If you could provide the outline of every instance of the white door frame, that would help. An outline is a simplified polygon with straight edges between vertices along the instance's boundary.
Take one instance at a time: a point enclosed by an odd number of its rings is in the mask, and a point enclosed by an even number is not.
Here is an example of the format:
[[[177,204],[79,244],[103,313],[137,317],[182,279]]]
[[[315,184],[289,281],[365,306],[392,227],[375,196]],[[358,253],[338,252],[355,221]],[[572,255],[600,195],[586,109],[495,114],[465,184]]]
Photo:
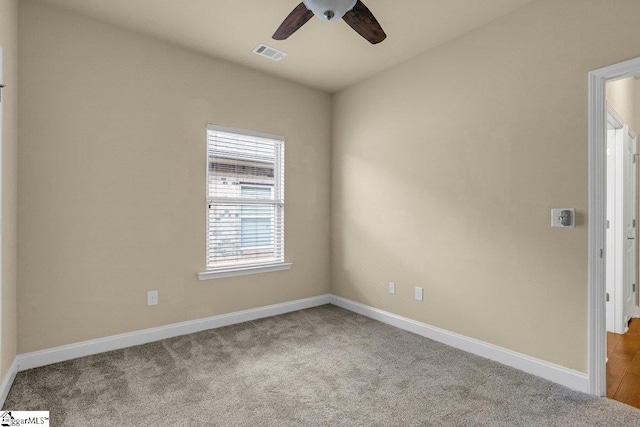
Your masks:
[[[607,101],[607,125],[613,126],[612,130],[607,129],[607,225],[607,242],[605,248],[606,292],[611,298],[606,304],[607,326],[607,331],[621,334],[625,333],[623,309],[622,286],[624,263],[625,259],[623,255],[624,238],[625,238],[622,215],[622,201],[624,180],[623,169],[624,130],[625,122]]]
[[[607,331],[622,334],[628,332],[628,322],[631,317],[640,317],[640,313],[635,306],[635,292],[631,288],[636,279],[636,199],[636,135],[629,125],[625,122],[607,101],[607,125],[614,129],[607,129],[607,243],[605,247],[606,283],[606,292],[610,297],[606,304]]]
[[[640,57],[596,70],[589,73],[589,139],[588,148],[589,152],[588,179],[589,190],[588,251],[588,364],[589,392],[597,396],[606,396],[606,316],[605,295],[606,291],[604,250],[606,246],[606,117],[605,84],[608,82],[640,74]]]
[[[2,325],[2,292],[3,288],[2,283],[2,263],[3,265],[2,250],[3,237],[2,228],[2,193],[2,180],[3,138],[3,116],[2,97],[0,97],[0,366],[2,363],[2,341],[1,337]],[[3,51],[0,45],[0,84],[3,84]],[[1,87],[0,91],[2,91]]]
[[[636,252],[636,209],[637,191],[636,186],[637,176],[636,178],[637,165],[635,157],[637,153],[637,136],[629,124],[625,124],[623,129],[624,161],[624,169],[623,198],[626,205],[624,208],[624,228],[623,241],[625,245],[624,250],[624,270],[622,286],[619,289],[622,300],[622,312],[624,331],[628,331],[628,323],[633,317],[637,317],[638,313],[635,303],[635,293],[634,286],[636,275],[636,262],[638,254]]]

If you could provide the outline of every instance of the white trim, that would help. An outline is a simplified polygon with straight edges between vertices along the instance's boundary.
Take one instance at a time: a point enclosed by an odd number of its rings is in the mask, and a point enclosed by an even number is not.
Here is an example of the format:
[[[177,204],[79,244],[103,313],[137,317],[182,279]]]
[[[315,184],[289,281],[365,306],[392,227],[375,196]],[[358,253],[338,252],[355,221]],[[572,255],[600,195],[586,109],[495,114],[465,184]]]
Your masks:
[[[606,245],[606,104],[605,84],[610,81],[633,76],[640,73],[640,57],[596,70],[589,73],[589,168],[588,261],[588,389],[589,393],[598,396],[606,396],[606,309],[605,296],[606,290],[604,249]]]
[[[3,288],[2,275],[3,255],[2,251],[3,235],[3,216],[2,212],[3,184],[2,156],[3,150],[3,109],[2,94],[0,93],[0,320],[2,317],[2,293]],[[3,51],[0,45],[0,85],[3,84]],[[0,366],[2,363],[1,357],[2,353],[2,329],[0,326]],[[3,91],[0,87],[0,92]],[[5,98],[6,100],[6,93]]]
[[[235,267],[224,269],[220,269],[198,273],[198,280],[206,280],[237,276],[270,272],[288,270],[292,267],[292,263],[276,263],[278,264],[273,264],[242,267]]]
[[[18,372],[18,361],[17,357],[16,357],[9,368],[5,376],[0,384],[0,408],[3,407],[6,399],[13,383]]]
[[[197,320],[189,321],[128,333],[76,343],[29,353],[17,355],[18,367],[18,372],[34,368],[77,358],[138,345],[202,331],[278,315],[328,304],[330,300],[330,295],[325,295],[235,312]]]
[[[622,210],[618,206],[621,202],[623,182],[622,172],[621,168],[616,168],[617,163],[623,163],[622,157],[623,147],[623,134],[624,122],[610,104],[606,102],[607,135],[606,140],[606,188],[606,201],[607,205],[606,214],[605,273],[606,277],[605,282],[606,293],[610,296],[610,300],[606,302],[606,329],[611,332],[624,333],[624,329],[621,311],[616,306],[623,300],[617,297],[618,283],[622,286],[621,276],[622,272],[622,263],[619,271],[616,260],[623,247],[624,233],[620,234],[622,219],[617,216]],[[608,130],[610,125],[613,130]],[[619,198],[617,192],[620,192]]]
[[[588,376],[583,373],[494,345],[458,334],[420,322],[378,309],[340,297],[331,294],[331,304],[335,305],[382,322],[470,353],[496,361],[503,364],[540,377],[578,391],[587,392],[588,388]]]
[[[278,315],[328,304],[332,304],[393,326],[485,358],[490,359],[576,390],[584,392],[588,390],[588,375],[567,368],[439,328],[330,294],[215,316],[208,318],[184,322],[67,345],[18,355],[9,369],[0,387],[0,407],[6,398],[17,372],[77,358],[148,343],[174,337]]]

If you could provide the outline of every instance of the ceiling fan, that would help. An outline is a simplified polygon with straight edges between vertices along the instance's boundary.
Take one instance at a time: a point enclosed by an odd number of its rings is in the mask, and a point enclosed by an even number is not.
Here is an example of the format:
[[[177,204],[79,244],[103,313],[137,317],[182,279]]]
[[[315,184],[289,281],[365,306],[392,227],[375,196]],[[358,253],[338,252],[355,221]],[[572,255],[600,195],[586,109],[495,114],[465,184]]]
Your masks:
[[[341,18],[358,33],[372,44],[376,44],[381,42],[386,38],[386,34],[370,10],[359,0],[303,0],[287,17],[273,35],[273,39],[278,40],[282,40],[286,39],[295,32],[314,16],[326,21],[333,21]]]

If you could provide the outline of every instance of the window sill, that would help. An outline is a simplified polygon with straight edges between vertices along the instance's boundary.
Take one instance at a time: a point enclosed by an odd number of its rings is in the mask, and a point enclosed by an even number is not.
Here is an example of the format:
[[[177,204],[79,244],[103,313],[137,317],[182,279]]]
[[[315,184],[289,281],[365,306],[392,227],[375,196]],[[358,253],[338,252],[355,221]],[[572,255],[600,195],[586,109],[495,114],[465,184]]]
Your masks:
[[[236,267],[211,271],[202,272],[198,273],[198,280],[208,280],[229,277],[262,273],[278,271],[289,270],[293,263],[277,263],[275,264],[269,264],[245,267]]]

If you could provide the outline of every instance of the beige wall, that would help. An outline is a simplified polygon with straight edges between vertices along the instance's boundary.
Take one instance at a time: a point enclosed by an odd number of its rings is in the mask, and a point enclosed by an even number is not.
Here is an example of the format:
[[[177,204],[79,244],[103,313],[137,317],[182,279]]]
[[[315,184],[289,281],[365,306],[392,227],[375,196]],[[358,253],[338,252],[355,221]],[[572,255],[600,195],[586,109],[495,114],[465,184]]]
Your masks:
[[[19,353],[27,352],[110,335],[329,293],[329,195],[330,95],[194,53],[29,0],[21,0],[20,9],[19,202]],[[286,261],[294,263],[290,271],[199,282],[195,274],[205,269],[205,134],[207,122],[286,136]],[[146,307],[146,291],[159,290],[159,306]]]
[[[16,312],[16,293],[17,245],[16,241],[17,231],[17,163],[18,113],[17,109],[18,79],[18,0],[1,0],[0,5],[0,46],[2,50],[3,83],[6,87],[2,92],[2,236],[1,319],[1,355],[0,380],[4,377],[16,354],[17,341]]]
[[[626,124],[630,125],[635,131],[636,127],[637,108],[636,81],[634,77],[630,77],[623,79],[617,80],[606,84],[606,97],[607,101],[611,106],[620,116]]]
[[[332,293],[584,372],[587,366],[587,73],[591,70],[640,55],[639,36],[637,0],[539,0],[484,27],[333,96],[333,144],[330,153],[331,103],[326,94],[177,48],[29,0],[20,2],[19,243],[19,353],[321,294]],[[195,277],[204,267],[204,131],[207,122],[286,136],[287,260],[295,263],[290,271],[201,282]],[[549,228],[551,207],[576,207],[579,225],[570,231]],[[145,307],[146,290],[160,290],[160,305]],[[425,302],[413,302],[413,286],[425,287]],[[397,282],[398,295],[387,295],[387,281]],[[11,326],[3,309],[3,358],[6,350],[4,329]],[[332,218],[332,245],[329,249],[329,213]],[[329,212],[330,161],[332,198]],[[616,27],[615,34],[600,29]]]
[[[587,371],[587,163],[587,72],[640,55],[640,11],[637,0],[538,0],[496,21],[340,93],[334,99],[332,161],[332,293],[583,372]],[[550,208],[575,207],[578,227],[571,229],[551,229]],[[413,286],[424,286],[424,302],[413,301]],[[396,281],[398,293],[393,297],[386,292],[388,281]]]

